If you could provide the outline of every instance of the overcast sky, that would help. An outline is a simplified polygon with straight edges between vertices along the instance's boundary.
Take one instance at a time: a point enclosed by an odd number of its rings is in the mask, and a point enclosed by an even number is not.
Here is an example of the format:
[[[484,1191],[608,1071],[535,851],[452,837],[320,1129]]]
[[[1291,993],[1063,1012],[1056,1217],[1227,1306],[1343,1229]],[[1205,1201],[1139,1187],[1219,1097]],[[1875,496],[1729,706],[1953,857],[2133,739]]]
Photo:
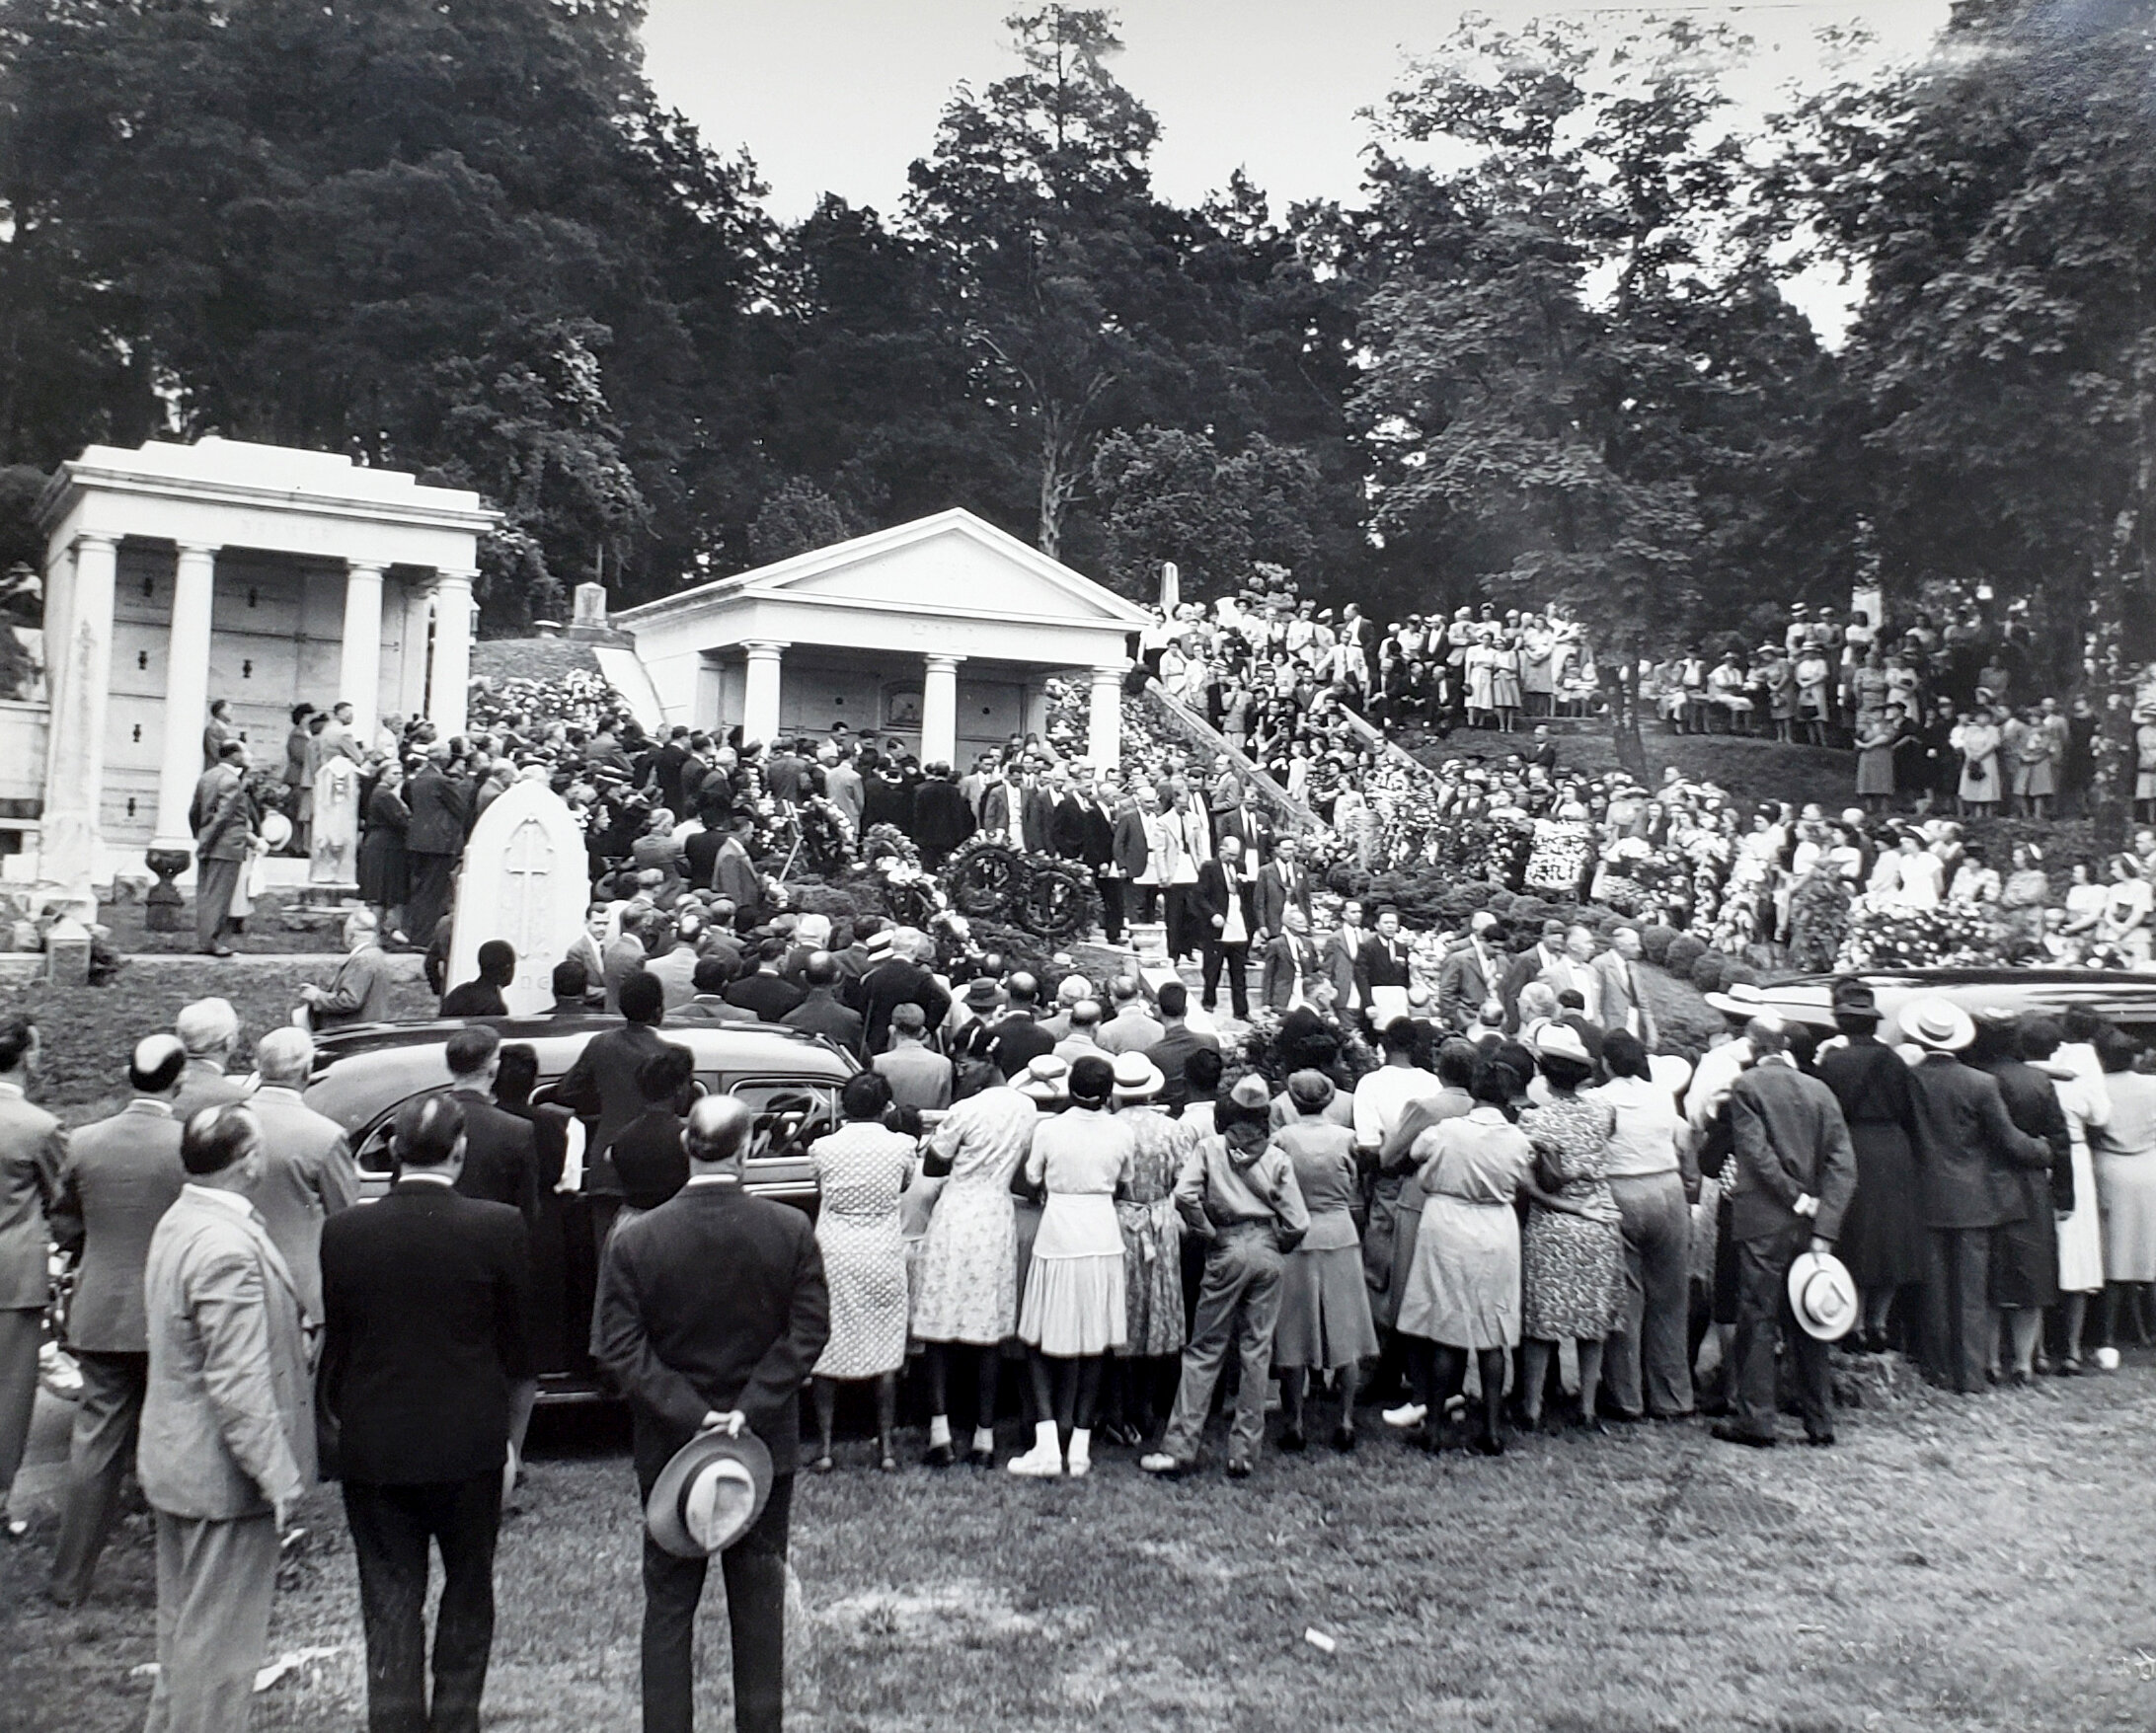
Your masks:
[[[1791,83],[1816,87],[1836,74],[1814,32],[1860,19],[1878,39],[1856,67],[1918,56],[1947,17],[1947,0],[1821,0],[1754,5],[1616,6],[1488,0],[1478,7],[1400,0],[1130,0],[1116,8],[1126,48],[1115,70],[1161,119],[1153,166],[1157,188],[1175,202],[1195,203],[1240,166],[1271,196],[1276,214],[1296,199],[1355,196],[1369,124],[1356,115],[1395,86],[1405,54],[1436,48],[1469,9],[1508,22],[1561,14],[1616,34],[1658,12],[1732,24],[1756,41],[1751,67],[1730,86],[1742,113],[1764,115]],[[939,113],[960,81],[983,85],[1016,70],[1001,22],[1021,0],[650,0],[646,69],[661,99],[687,113],[722,152],[745,145],[772,188],[767,207],[784,220],[806,215],[824,190],[891,212],[902,198],[907,165],[930,149]],[[1832,291],[1820,288],[1816,316],[1833,325]]]

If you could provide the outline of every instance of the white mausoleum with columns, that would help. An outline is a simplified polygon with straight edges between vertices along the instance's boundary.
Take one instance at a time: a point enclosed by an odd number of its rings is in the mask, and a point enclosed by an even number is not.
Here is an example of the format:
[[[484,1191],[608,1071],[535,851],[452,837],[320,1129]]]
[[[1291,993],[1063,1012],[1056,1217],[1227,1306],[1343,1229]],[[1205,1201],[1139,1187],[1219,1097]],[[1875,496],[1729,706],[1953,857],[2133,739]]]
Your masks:
[[[479,540],[500,521],[472,491],[421,486],[412,475],[359,466],[343,456],[210,438],[192,445],[152,441],[133,451],[96,445],[60,469],[42,498],[46,715],[10,705],[0,751],[41,768],[41,813],[33,826],[9,819],[23,843],[9,869],[72,902],[118,872],[138,872],[150,848],[192,849],[188,807],[203,766],[202,743],[208,703],[224,698],[258,764],[281,770],[292,706],[351,702],[360,738],[370,740],[381,716],[427,714],[444,732],[464,726]]]
[[[925,763],[941,760],[962,770],[973,755],[1044,726],[1047,679],[1075,679],[1090,686],[1088,757],[1099,764],[1120,760],[1120,684],[1130,664],[1130,638],[1148,623],[1139,607],[962,509],[954,509],[690,589],[613,616],[610,624],[634,635],[636,656],[650,678],[664,721],[715,731],[738,723],[746,740],[823,733],[841,721],[857,736],[897,737]]]
[[[474,492],[432,487],[336,455],[208,438],[192,445],[152,441],[133,451],[96,445],[60,469],[39,503],[44,532],[44,698],[0,704],[0,846],[8,878],[37,885],[46,903],[93,908],[92,888],[142,870],[151,850],[192,851],[189,809],[201,771],[208,705],[222,698],[259,766],[280,774],[293,706],[352,704],[357,737],[371,743],[381,717],[425,716],[443,735],[463,730],[470,682],[478,542],[500,522]],[[649,728],[678,724],[769,742],[781,734],[825,735],[834,724],[955,766],[1045,724],[1049,679],[1077,680],[1089,689],[1087,757],[1106,765],[1120,758],[1120,687],[1146,615],[1135,605],[964,510],[952,510],[672,594],[615,616],[602,665]]]

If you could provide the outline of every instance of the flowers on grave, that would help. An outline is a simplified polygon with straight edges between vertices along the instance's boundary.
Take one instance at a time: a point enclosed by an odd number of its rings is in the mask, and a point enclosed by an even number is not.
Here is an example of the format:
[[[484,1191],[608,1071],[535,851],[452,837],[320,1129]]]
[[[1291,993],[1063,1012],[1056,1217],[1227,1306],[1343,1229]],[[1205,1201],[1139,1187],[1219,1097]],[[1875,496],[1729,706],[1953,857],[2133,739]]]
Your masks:
[[[1844,969],[1940,968],[1997,966],[2003,959],[1999,928],[1994,915],[1980,904],[1947,901],[1932,909],[1870,906],[1861,902],[1851,912],[1838,966]]]

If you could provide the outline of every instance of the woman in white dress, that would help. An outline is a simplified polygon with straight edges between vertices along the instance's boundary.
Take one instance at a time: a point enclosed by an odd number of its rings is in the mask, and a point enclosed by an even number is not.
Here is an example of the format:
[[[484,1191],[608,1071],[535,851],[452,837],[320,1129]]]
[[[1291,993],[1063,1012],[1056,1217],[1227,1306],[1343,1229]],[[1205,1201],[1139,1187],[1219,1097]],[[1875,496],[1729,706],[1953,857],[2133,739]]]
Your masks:
[[[2065,1047],[2059,1022],[2036,1017],[2023,1026],[2020,1042],[2028,1062],[2049,1075],[2070,1134],[2074,1210],[2056,1221],[2058,1271],[2063,1347],[2053,1370],[2068,1377],[2082,1371],[2081,1344],[2090,1294],[2101,1293],[2104,1286],[2102,1220],[2089,1136],[2110,1124],[2110,1095],[2093,1048],[2082,1038]],[[2093,1027],[2071,1031],[2080,1037],[2095,1033]]]
[[[2134,1069],[2141,1050],[2124,1036],[2112,1032],[2097,1046],[2112,1114],[2093,1140],[2096,1187],[2102,1215],[2106,1282],[2102,1344],[2116,1348],[2122,1308],[2138,1340],[2147,1341],[2153,1321],[2148,1315],[2152,1284],[2156,1284],[2156,1078]]]
[[[993,1463],[995,1403],[1001,1343],[1015,1331],[1017,1307],[1016,1231],[1011,1179],[1030,1151],[1038,1112],[1033,1100],[1000,1076],[992,1086],[956,1103],[929,1137],[923,1170],[931,1176],[948,1175],[923,1242],[912,1329],[926,1350],[931,1397],[929,1467],[948,1468],[956,1459],[949,1420],[948,1388],[950,1364],[962,1350],[977,1366],[977,1414],[970,1455],[984,1465]]]
[[[1108,1113],[1115,1074],[1109,1058],[1087,1056],[1070,1065],[1067,1084],[1069,1108],[1037,1124],[1025,1168],[1028,1182],[1045,1187],[1045,1200],[1034,1245],[1017,1333],[1028,1346],[1038,1419],[1035,1447],[1006,1465],[1011,1473],[1030,1477],[1083,1476],[1090,1471],[1090,1442],[1108,1357],[1127,1342],[1124,1246],[1114,1198],[1130,1173],[1135,1148],[1131,1127]]]
[[[2112,857],[2105,906],[2096,931],[2097,944],[2131,965],[2145,962],[2150,956],[2151,935],[2152,890],[2138,859],[2128,852]]]
[[[1916,830],[1903,830],[1899,838],[1893,862],[1895,876],[1889,899],[1893,907],[1915,910],[1937,909],[1944,898],[1944,866],[1939,857],[1929,851]]]
[[[908,1331],[908,1276],[900,1201],[916,1169],[916,1140],[886,1128],[882,1121],[891,1096],[883,1075],[866,1070],[848,1080],[842,1097],[845,1125],[810,1145],[820,1199],[815,1238],[822,1256],[830,1304],[829,1338],[811,1373],[820,1446],[813,1470],[826,1473],[833,1468],[833,1426],[838,1383],[875,1381],[880,1468],[887,1473],[897,1469],[893,1441],[897,1374],[904,1366]]]

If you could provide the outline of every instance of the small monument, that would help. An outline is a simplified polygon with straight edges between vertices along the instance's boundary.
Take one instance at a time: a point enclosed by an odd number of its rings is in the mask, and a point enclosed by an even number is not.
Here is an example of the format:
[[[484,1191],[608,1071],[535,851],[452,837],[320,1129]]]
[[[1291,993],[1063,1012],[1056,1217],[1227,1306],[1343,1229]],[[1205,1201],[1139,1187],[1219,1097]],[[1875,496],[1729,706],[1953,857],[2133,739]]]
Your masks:
[[[462,859],[447,977],[451,986],[476,978],[479,946],[492,940],[506,941],[516,952],[516,974],[503,994],[510,1016],[536,1016],[553,1006],[552,971],[581,933],[590,887],[584,835],[568,805],[543,780],[523,779],[493,799],[475,825]]]
[[[633,636],[610,626],[606,585],[593,581],[587,581],[574,586],[572,619],[562,636],[573,641],[623,647],[634,646]]]
[[[324,761],[315,777],[308,884],[310,891],[356,894],[357,885],[356,862],[358,842],[359,766],[340,753]]]

